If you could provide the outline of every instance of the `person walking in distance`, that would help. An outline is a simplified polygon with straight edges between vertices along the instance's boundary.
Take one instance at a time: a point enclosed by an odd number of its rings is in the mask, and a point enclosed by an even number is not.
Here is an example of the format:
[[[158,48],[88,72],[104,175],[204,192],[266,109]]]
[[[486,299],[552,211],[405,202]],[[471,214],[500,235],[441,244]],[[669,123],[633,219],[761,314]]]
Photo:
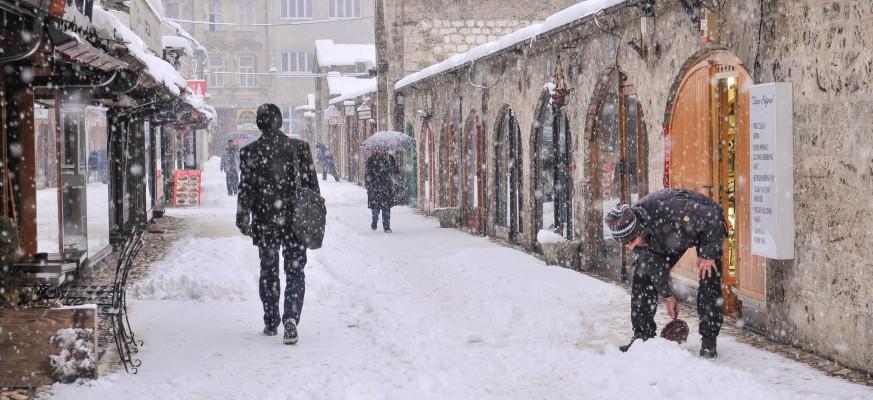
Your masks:
[[[391,233],[390,222],[390,210],[394,203],[394,187],[392,175],[399,173],[399,170],[395,158],[383,150],[376,150],[373,154],[368,157],[365,170],[365,185],[367,190],[368,200],[368,207],[371,211],[371,229],[376,231],[380,214],[381,212],[383,228],[386,233]]]
[[[291,138],[280,131],[283,122],[280,109],[275,104],[263,104],[257,109],[256,123],[262,134],[257,140],[241,149],[240,160],[242,176],[239,191],[236,223],[242,233],[250,237],[259,250],[260,266],[259,294],[263,305],[264,334],[269,336],[276,335],[279,324],[284,325],[284,344],[295,344],[298,340],[298,327],[305,293],[304,268],[307,260],[306,253],[307,249],[293,234],[290,222],[298,185],[319,192],[317,177],[309,146],[306,142]],[[280,319],[279,310],[280,287],[279,270],[279,257],[281,250],[286,278],[286,286],[284,294],[284,310]]]
[[[233,143],[233,140],[228,140],[223,156],[221,159],[221,171],[225,172],[228,195],[231,196],[236,195],[238,192],[239,179],[238,164],[239,153],[236,147]]]
[[[700,318],[699,331],[702,337],[700,356],[704,358],[717,358],[716,341],[723,319],[721,305],[723,301],[721,292],[723,240],[726,236],[725,222],[722,207],[705,195],[691,191],[679,189],[666,189],[646,195],[634,205],[620,204],[614,207],[604,219],[614,238],[636,254],[632,284],[631,315],[633,334],[631,342],[619,348],[625,353],[637,339],[646,340],[654,337],[656,333],[654,318],[659,295],[665,299],[669,316],[675,321],[678,317],[677,300],[670,288],[670,271],[689,248],[696,247],[698,262],[699,284],[697,299],[697,310]]]
[[[331,175],[335,178],[336,183],[340,181],[336,168],[336,165],[332,154],[327,146],[322,143],[319,143],[316,145],[317,149],[318,159],[322,169],[322,177],[325,182],[329,173]]]

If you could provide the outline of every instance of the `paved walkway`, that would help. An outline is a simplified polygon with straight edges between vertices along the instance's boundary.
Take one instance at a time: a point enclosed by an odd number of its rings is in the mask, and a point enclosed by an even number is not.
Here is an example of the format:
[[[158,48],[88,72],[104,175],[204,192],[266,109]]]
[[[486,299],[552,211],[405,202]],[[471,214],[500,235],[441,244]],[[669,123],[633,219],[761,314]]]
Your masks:
[[[328,229],[324,249],[308,252],[306,301],[300,326],[300,342],[295,346],[283,346],[280,337],[261,336],[261,312],[257,292],[258,265],[256,248],[234,228],[235,199],[224,194],[223,176],[212,161],[204,175],[203,207],[169,211],[186,224],[180,238],[133,289],[131,319],[138,336],[146,341],[139,355],[143,362],[138,375],[115,373],[82,385],[57,385],[51,390],[58,399],[108,398],[123,399],[158,398],[189,399],[236,398],[281,399],[525,399],[536,398],[559,399],[665,398],[678,399],[873,399],[873,388],[837,379],[785,357],[744,344],[729,335],[721,336],[717,361],[698,359],[699,337],[692,326],[692,341],[682,346],[657,339],[636,346],[626,355],[615,348],[630,336],[629,296],[622,288],[567,269],[547,266],[532,256],[456,230],[438,228],[438,223],[407,208],[394,208],[392,235],[370,230],[364,190],[345,183],[322,183],[328,203]]]

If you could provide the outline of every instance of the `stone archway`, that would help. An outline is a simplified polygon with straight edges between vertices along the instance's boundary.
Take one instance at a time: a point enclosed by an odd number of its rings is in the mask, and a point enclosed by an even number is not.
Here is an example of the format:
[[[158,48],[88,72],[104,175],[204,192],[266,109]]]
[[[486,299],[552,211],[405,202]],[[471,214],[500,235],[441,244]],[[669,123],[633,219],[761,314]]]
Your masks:
[[[517,240],[523,228],[523,202],[521,177],[522,165],[521,140],[519,125],[514,112],[510,106],[504,105],[500,111],[495,125],[494,160],[494,206],[495,236],[512,241]]]
[[[531,136],[531,151],[532,173],[529,193],[533,201],[532,228],[534,233],[544,229],[554,232],[569,240],[573,239],[572,196],[572,184],[570,167],[572,156],[572,138],[569,119],[563,109],[552,106],[548,92],[544,92],[538,103]],[[538,248],[537,235],[533,234],[534,248]]]

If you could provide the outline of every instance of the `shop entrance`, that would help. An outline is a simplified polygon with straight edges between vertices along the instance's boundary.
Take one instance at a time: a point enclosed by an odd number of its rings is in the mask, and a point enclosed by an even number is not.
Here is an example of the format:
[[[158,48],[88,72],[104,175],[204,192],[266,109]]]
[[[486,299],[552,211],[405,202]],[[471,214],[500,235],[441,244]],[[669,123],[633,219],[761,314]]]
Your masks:
[[[728,235],[724,245],[723,266],[723,290],[725,315],[736,316],[738,293],[763,302],[765,293],[764,259],[751,254],[749,212],[750,199],[749,184],[750,173],[749,146],[749,86],[753,82],[739,59],[728,53],[722,51],[710,53],[688,70],[681,82],[670,112],[665,169],[665,182],[667,186],[698,191],[715,199],[723,207],[728,225]],[[697,286],[697,258],[694,249],[690,249],[673,271],[673,276],[693,287]]]

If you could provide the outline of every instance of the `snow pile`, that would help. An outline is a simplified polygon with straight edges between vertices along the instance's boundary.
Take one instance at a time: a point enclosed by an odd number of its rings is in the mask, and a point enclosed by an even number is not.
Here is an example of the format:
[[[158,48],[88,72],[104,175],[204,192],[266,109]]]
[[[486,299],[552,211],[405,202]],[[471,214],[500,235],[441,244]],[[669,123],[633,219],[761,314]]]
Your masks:
[[[295,111],[315,111],[316,109],[315,94],[313,93],[309,93],[306,95],[307,101],[308,102],[304,105],[299,106],[295,107]]]
[[[627,1],[628,0],[587,0],[567,8],[549,17],[541,24],[534,24],[520,29],[502,37],[495,41],[478,46],[466,52],[454,56],[444,61],[430,66],[422,70],[404,77],[395,84],[395,89],[399,90],[414,83],[488,56],[504,49],[511,47],[528,40],[533,41],[538,36],[571,23],[577,20],[594,14],[600,11]]]
[[[566,239],[560,235],[550,230],[543,229],[537,232],[537,241],[541,244],[553,244],[560,243],[566,241]]]
[[[207,53],[207,49],[192,35],[188,32],[180,25],[173,21],[162,19],[162,23],[168,26],[176,31],[177,35],[182,37],[190,41],[196,51],[202,51],[203,53]]]
[[[53,372],[58,379],[63,382],[70,382],[81,377],[93,377],[96,370],[96,361],[94,347],[93,329],[67,328],[56,332],[50,340],[59,350],[59,354],[49,356]]]
[[[198,96],[187,94],[183,99],[186,103],[190,105],[199,112],[204,114],[208,118],[206,119],[215,120],[217,117],[217,113],[213,107],[205,103],[202,96]]]
[[[363,63],[369,66],[374,66],[376,62],[376,49],[374,44],[336,44],[333,40],[325,39],[315,41],[315,48],[318,65],[322,67],[333,66],[353,66],[359,63]]]
[[[187,86],[187,82],[174,67],[162,59],[153,55],[142,39],[128,27],[113,13],[104,9],[100,4],[95,2],[93,9],[92,22],[94,27],[101,36],[123,41],[131,54],[146,65],[146,72],[153,78],[167,87],[171,93],[178,96]]]
[[[171,299],[198,300],[246,300],[257,299],[258,276],[257,261],[249,261],[257,258],[257,250],[241,236],[217,238],[197,238],[176,242],[164,260],[152,267],[150,273],[144,281],[132,285],[131,292],[136,299],[164,300]]]

